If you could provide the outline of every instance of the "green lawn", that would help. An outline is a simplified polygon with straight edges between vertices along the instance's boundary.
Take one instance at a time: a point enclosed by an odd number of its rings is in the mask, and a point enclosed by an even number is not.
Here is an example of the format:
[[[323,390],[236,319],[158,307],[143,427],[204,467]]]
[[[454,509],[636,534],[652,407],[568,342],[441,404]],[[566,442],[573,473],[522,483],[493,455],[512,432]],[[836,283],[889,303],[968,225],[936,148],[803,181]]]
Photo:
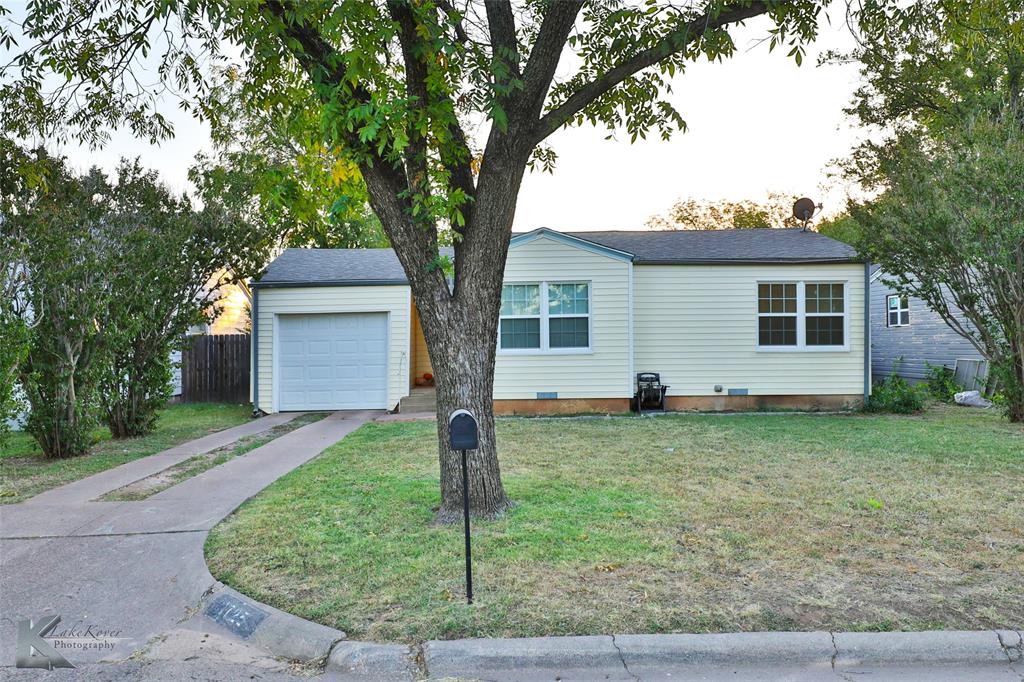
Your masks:
[[[960,408],[934,408],[922,416],[685,415],[654,418],[503,419],[498,428],[504,482],[517,505],[504,519],[474,525],[476,604],[463,603],[462,526],[438,527],[430,522],[439,497],[433,422],[370,423],[264,491],[212,532],[206,549],[214,576],[257,599],[345,631],[353,638],[407,641],[441,638],[633,632],[696,632],[750,630],[1019,628],[1024,621],[1024,430],[991,414]]]
[[[0,447],[0,503],[12,503],[19,502],[41,492],[145,456],[157,453],[189,440],[251,420],[251,406],[243,405],[202,403],[198,404],[174,404],[161,411],[155,431],[146,437],[113,441],[107,428],[97,429],[95,436],[97,442],[89,455],[65,460],[46,460],[38,446],[28,433],[14,432],[7,443]]]

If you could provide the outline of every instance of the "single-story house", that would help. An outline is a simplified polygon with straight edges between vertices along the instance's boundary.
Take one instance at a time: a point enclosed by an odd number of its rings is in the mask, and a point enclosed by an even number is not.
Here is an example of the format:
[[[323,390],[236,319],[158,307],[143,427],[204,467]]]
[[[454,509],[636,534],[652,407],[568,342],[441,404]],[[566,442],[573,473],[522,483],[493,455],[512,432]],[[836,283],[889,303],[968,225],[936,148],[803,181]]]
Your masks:
[[[833,408],[860,405],[870,391],[867,268],[850,246],[817,233],[798,229],[754,229],[707,231],[617,231],[566,233],[544,228],[512,236],[506,264],[494,382],[495,411],[524,414],[628,411],[637,372],[658,372],[668,388],[667,409]],[[253,403],[263,412],[319,409],[398,408],[431,364],[405,274],[391,249],[340,250],[288,249],[254,282]]]
[[[894,373],[912,382],[926,380],[929,365],[956,369],[957,361],[961,361],[961,371],[984,379],[987,363],[972,343],[955,331],[924,301],[912,296],[902,295],[885,283],[886,274],[874,265],[870,278],[870,299],[873,305],[871,316],[871,344],[872,374],[876,382]],[[960,318],[969,329],[970,323]]]

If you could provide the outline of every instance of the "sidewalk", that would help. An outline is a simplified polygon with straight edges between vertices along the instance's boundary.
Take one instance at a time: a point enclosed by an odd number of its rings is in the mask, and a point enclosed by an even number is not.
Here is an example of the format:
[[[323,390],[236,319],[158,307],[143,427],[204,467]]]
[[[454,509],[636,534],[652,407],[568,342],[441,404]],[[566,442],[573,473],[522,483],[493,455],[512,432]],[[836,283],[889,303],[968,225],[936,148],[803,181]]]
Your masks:
[[[122,502],[82,501],[86,489],[91,497],[109,492],[94,480],[79,481],[20,504],[0,508],[0,666],[14,666],[17,620],[59,614],[63,626],[82,623],[120,631],[120,639],[112,651],[76,652],[74,664],[129,657],[148,642],[191,616],[203,595],[215,585],[203,558],[203,546],[208,531],[244,501],[287,472],[309,460],[378,414],[374,412],[340,412],[291,432],[222,465],[209,470],[142,501]],[[139,472],[132,461],[130,474],[116,469],[100,475],[111,491]],[[191,456],[202,448],[214,449],[224,442],[206,437],[166,459]],[[222,433],[222,439],[239,435]],[[260,430],[274,423],[261,423]]]

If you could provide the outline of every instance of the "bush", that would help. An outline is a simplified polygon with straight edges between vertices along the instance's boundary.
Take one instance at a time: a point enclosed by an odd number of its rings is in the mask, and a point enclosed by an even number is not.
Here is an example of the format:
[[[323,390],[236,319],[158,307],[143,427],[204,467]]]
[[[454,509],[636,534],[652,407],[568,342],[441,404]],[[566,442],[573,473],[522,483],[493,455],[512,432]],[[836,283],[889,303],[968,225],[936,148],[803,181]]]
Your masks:
[[[925,364],[927,373],[926,384],[928,394],[933,398],[942,402],[949,403],[953,401],[954,394],[964,390],[956,381],[953,373],[950,369],[943,366],[936,366],[926,362]]]
[[[912,386],[894,372],[882,381],[875,384],[872,394],[864,410],[870,412],[885,412],[901,414],[910,414],[923,410],[924,402],[923,390],[919,387]]]

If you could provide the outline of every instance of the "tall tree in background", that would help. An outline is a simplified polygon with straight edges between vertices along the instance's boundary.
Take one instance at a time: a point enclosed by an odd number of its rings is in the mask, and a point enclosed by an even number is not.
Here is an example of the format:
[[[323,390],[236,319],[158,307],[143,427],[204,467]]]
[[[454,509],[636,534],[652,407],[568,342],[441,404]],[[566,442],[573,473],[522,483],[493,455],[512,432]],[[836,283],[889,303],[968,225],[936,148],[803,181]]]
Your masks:
[[[650,227],[656,229],[706,230],[794,227],[801,225],[792,214],[792,207],[796,197],[791,198],[780,193],[770,192],[766,201],[758,202],[750,200],[736,201],[714,201],[691,199],[677,201],[664,216],[654,216],[646,223]]]
[[[243,96],[268,108],[316,101],[326,147],[342,147],[365,181],[371,204],[409,279],[435,372],[440,419],[456,408],[471,408],[480,421],[480,447],[470,458],[470,503],[474,513],[492,516],[510,507],[499,473],[492,404],[493,373],[503,273],[519,187],[530,163],[550,167],[554,157],[544,140],[563,126],[588,123],[624,129],[633,141],[653,130],[666,139],[685,122],[664,96],[671,77],[697,59],[722,60],[736,51],[730,31],[744,21],[763,15],[770,49],[784,45],[798,62],[816,33],[819,13],[828,0],[694,0],[625,4],[576,0],[472,1],[345,0],[295,3],[267,0],[240,3],[227,0],[101,3],[70,0],[31,5],[25,33],[34,36],[15,63],[10,83],[0,87],[0,104],[18,115],[8,125],[26,135],[57,121],[81,139],[102,142],[105,127],[127,123],[137,135],[158,138],[171,134],[166,120],[152,111],[154,89],[137,77],[145,55],[159,54],[161,86],[196,95],[199,113],[218,118],[203,63],[220,52],[222,39],[239,45],[246,60]],[[439,429],[441,488],[440,521],[460,519],[461,478],[458,455],[451,450],[445,429]],[[43,95],[42,83],[55,75],[69,82],[52,96]],[[455,249],[450,272],[438,249],[449,241]],[[172,31],[155,31],[171,22]]]
[[[19,364],[18,381],[31,408],[25,428],[36,440],[47,458],[59,459],[86,454],[91,444],[91,432],[97,422],[100,378],[107,358],[102,336],[113,306],[112,283],[118,268],[103,228],[103,219],[112,196],[104,175],[95,171],[80,177],[69,172],[60,159],[42,158],[36,166],[46,168],[47,185],[45,191],[33,192],[18,212],[12,212],[2,225],[3,236],[27,245],[21,263],[27,304],[21,307],[24,324],[32,327],[31,345]]]
[[[249,276],[234,254],[247,252],[248,239],[260,239],[247,226],[219,218],[212,210],[197,213],[187,198],[174,196],[159,180],[156,172],[143,169],[138,161],[121,160],[111,187],[111,201],[103,219],[103,233],[115,252],[110,259],[116,265],[111,276],[112,299],[117,303],[110,308],[102,335],[107,357],[100,381],[100,401],[106,422],[114,438],[135,437],[151,432],[157,420],[157,411],[170,399],[173,368],[170,353],[182,344],[191,325],[210,321],[220,285],[230,282],[234,276]]]
[[[1024,7],[1014,0],[938,0],[887,7],[871,5],[862,22],[861,48],[851,56],[860,61],[865,82],[849,111],[868,127],[883,128],[888,134],[862,145],[844,165],[845,173],[879,198],[851,206],[852,217],[860,227],[860,251],[883,267],[898,290],[921,298],[989,359],[1013,421],[1024,421],[1024,193],[1020,187],[1024,171]],[[956,312],[971,323],[959,323]]]
[[[28,302],[26,259],[29,246],[20,231],[15,229],[12,221],[15,215],[24,211],[33,194],[45,183],[45,177],[38,174],[39,168],[33,155],[26,152],[12,141],[4,137],[0,139],[0,445],[6,439],[9,427],[8,422],[20,416],[22,404],[17,387],[18,369],[29,348],[31,326],[26,309]]]

